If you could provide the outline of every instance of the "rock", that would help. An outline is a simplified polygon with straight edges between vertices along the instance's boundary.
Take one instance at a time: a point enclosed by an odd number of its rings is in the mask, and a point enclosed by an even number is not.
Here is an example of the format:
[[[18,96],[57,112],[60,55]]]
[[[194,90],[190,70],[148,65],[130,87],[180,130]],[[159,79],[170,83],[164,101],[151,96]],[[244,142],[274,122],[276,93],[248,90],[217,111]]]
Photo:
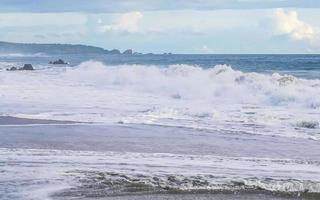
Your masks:
[[[33,66],[30,64],[24,64],[24,66],[18,70],[26,70],[31,71],[29,70],[34,70]]]
[[[50,61],[49,64],[60,65],[65,65],[69,64],[61,59],[51,62],[53,61]]]
[[[25,65],[21,68],[16,68],[18,67],[13,66],[10,68],[6,70],[9,71],[15,71],[19,70],[22,71],[26,71],[24,70],[30,71],[34,70],[33,66],[30,64],[23,64]]]
[[[319,127],[319,122],[315,121],[303,121],[298,123],[297,122],[297,126],[303,128],[314,129],[318,127]]]
[[[129,49],[125,51],[124,50],[123,54],[128,55],[132,55],[133,54],[133,50],[131,49]]]
[[[14,71],[18,70],[16,67],[12,66],[11,68],[7,69],[7,71]]]

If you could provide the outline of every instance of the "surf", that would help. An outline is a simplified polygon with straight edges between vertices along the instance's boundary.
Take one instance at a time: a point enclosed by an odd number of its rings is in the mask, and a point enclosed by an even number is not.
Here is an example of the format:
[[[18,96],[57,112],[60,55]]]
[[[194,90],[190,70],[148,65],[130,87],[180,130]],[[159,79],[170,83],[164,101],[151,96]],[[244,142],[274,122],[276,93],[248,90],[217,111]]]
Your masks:
[[[201,129],[210,129],[226,131],[242,131],[253,134],[270,134],[291,137],[299,137],[319,140],[320,79],[305,79],[286,74],[272,73],[243,72],[235,69],[228,65],[217,65],[205,68],[195,65],[118,65],[106,65],[100,62],[90,60],[73,67],[56,67],[46,68],[42,65],[42,70],[36,70],[32,72],[10,72],[4,71],[0,73],[1,104],[5,105],[0,110],[1,115],[5,115],[26,118],[61,120],[97,123],[117,123],[163,125],[168,126],[178,126]]]

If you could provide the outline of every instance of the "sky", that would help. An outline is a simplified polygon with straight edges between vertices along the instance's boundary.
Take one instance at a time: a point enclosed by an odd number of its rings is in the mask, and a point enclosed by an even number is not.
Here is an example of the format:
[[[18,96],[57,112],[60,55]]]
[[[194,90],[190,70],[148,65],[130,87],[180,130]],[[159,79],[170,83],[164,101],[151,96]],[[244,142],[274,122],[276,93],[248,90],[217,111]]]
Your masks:
[[[158,53],[170,52],[177,53],[211,54],[240,53],[320,53],[320,0],[314,0],[170,0],[46,0],[0,0],[0,41],[31,43],[64,43],[94,45],[108,49],[118,49],[123,50],[131,48],[135,51],[145,53],[149,52]]]

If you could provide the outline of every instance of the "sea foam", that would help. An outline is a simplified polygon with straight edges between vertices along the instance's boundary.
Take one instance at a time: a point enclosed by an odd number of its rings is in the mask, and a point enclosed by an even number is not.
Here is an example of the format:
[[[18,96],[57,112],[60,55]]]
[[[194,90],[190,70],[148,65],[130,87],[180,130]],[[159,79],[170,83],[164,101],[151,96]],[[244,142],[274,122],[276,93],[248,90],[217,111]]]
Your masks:
[[[320,192],[319,173],[319,162],[310,163],[299,160],[262,158],[228,157],[205,155],[194,155],[151,153],[100,152],[57,150],[23,149],[6,149],[0,148],[0,156],[4,157],[5,164],[2,169],[7,173],[2,175],[2,181],[7,187],[7,192],[2,194],[9,199],[50,199],[51,195],[66,199],[71,199],[80,196],[84,199],[89,198],[125,195],[161,193],[169,192],[174,193],[188,192],[193,193],[227,192],[231,193],[242,192],[254,192],[259,193],[268,192],[279,195],[312,196],[319,197]],[[15,191],[17,187],[20,191]]]
[[[154,66],[150,65],[125,65],[107,66],[102,63],[93,61],[87,61],[77,66],[64,68],[59,67],[30,72],[11,72],[1,71],[0,78],[1,114],[32,118],[63,120],[104,123],[118,123],[116,122],[151,124],[197,128],[244,131],[248,133],[259,134],[268,134],[316,139],[320,138],[318,125],[311,129],[306,126],[300,126],[306,122],[319,123],[320,115],[320,80],[310,80],[298,78],[290,75],[280,74],[245,73],[226,65],[218,65],[205,69],[197,66],[185,65]]]

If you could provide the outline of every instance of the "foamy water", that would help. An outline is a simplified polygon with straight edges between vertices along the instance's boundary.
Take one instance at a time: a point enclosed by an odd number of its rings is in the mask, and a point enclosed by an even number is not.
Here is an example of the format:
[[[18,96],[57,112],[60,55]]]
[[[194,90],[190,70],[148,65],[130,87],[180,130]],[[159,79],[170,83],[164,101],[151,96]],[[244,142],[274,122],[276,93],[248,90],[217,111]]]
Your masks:
[[[99,62],[88,61],[74,67],[52,67],[44,65],[38,65],[36,71],[9,72],[4,70],[0,72],[0,114],[27,118],[50,119],[113,124],[118,123],[153,124],[171,126],[178,126],[225,131],[235,131],[257,134],[276,135],[288,137],[308,138],[316,140],[320,139],[320,79],[300,79],[291,75],[251,73],[247,73],[232,69],[232,66],[218,65],[204,69],[194,65],[174,65],[164,66],[142,65],[105,65]]]
[[[305,162],[297,160],[283,159],[236,157],[221,157],[206,155],[189,155],[150,153],[128,153],[106,152],[74,151],[22,149],[0,149],[1,164],[5,163],[0,174],[1,178],[1,184],[6,185],[7,193],[0,193],[3,199],[51,199],[55,196],[62,199],[67,198],[103,197],[112,195],[135,194],[150,192],[163,192],[178,191],[183,192],[212,191],[265,191],[287,195],[316,194],[320,194],[320,171],[319,162]]]

